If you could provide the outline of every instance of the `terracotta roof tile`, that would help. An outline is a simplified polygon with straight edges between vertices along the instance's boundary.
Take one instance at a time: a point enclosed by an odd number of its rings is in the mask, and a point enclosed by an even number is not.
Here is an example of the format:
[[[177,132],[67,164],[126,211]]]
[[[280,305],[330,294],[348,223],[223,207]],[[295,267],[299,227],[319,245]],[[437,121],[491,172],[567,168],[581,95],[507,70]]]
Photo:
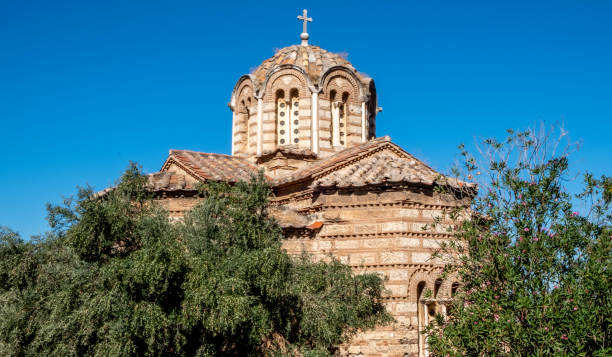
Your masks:
[[[170,150],[170,154],[163,167],[162,172],[172,161],[176,163],[196,178],[200,180],[222,181],[229,182],[248,181],[253,174],[257,174],[258,168],[243,158],[221,154],[206,153],[184,150]]]
[[[280,49],[270,58],[266,60],[252,72],[253,77],[260,83],[264,82],[266,76],[270,73],[277,67],[283,64],[292,64],[302,67],[311,78],[316,79],[320,78],[327,69],[336,66],[344,66],[356,72],[356,71],[349,61],[342,57],[341,55],[329,52],[317,46],[310,45],[306,46],[294,45]],[[365,76],[361,75],[360,80],[366,80]]]
[[[448,185],[455,186],[472,185],[445,177],[391,142],[390,137],[386,136],[366,142],[357,146],[346,149],[330,157],[314,163],[307,167],[288,175],[277,178],[272,181],[272,186],[281,186],[307,180],[313,180],[311,187],[357,187],[387,183],[397,183],[401,182],[426,185],[432,185],[436,183],[441,183],[444,177]],[[384,147],[388,147],[396,153],[380,150]]]
[[[390,139],[387,135],[383,137],[368,141],[360,145],[345,149],[330,157],[314,163],[303,169],[299,170],[292,174],[280,177],[272,181],[273,185],[277,186],[311,177],[316,174],[321,173],[328,169],[333,167],[337,164],[348,160],[368,151],[379,147],[381,144],[390,143]]]

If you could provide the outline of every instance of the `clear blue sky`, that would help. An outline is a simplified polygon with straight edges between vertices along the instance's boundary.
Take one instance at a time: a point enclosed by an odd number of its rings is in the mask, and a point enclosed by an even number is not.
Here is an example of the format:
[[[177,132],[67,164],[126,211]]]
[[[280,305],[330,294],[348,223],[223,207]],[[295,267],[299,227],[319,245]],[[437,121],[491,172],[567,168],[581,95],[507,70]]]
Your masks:
[[[562,122],[574,140],[583,140],[582,150],[574,156],[574,164],[599,174],[612,172],[612,1],[366,1],[362,2],[302,1],[265,2],[261,1],[1,1],[0,6],[0,148],[5,160],[0,169],[0,225],[6,225],[27,236],[47,230],[44,204],[74,193],[76,185],[89,184],[100,190],[112,184],[131,159],[140,163],[146,172],[158,171],[170,148],[225,153],[230,151],[231,113],[226,106],[235,81],[284,46],[298,44],[301,26],[296,17],[305,6],[315,21],[309,25],[311,43],[335,52],[345,52],[355,67],[375,79],[383,112],[377,118],[377,136],[390,135],[393,141],[439,170],[447,170],[457,156],[456,145],[483,136],[503,136],[506,128],[523,128],[542,120],[548,123]]]

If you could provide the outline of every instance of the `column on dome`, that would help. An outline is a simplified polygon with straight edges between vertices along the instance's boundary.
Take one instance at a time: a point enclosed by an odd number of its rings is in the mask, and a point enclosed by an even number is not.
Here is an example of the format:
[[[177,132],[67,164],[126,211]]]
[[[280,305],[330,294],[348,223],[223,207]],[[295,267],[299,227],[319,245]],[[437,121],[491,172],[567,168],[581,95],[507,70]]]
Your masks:
[[[243,79],[238,82],[230,107],[233,112],[232,154],[245,157],[250,155],[255,151],[256,143],[256,125],[255,121],[256,113],[256,100],[253,96],[252,84],[250,79]]]
[[[359,100],[361,99],[359,85],[355,77],[344,70],[336,69],[326,75],[323,81],[322,90],[323,95],[319,103],[319,139],[320,151],[324,156],[364,142],[364,118],[362,117],[363,105]]]
[[[242,98],[239,102],[237,106],[234,111],[235,120],[234,123],[234,148],[235,154],[239,155],[248,153],[248,149],[249,127],[248,123],[249,115],[249,108],[246,99]]]
[[[257,142],[257,120],[256,122],[257,114],[257,109],[256,105],[257,101],[254,97],[249,97],[246,102],[247,132],[247,154],[251,155],[256,152]]]

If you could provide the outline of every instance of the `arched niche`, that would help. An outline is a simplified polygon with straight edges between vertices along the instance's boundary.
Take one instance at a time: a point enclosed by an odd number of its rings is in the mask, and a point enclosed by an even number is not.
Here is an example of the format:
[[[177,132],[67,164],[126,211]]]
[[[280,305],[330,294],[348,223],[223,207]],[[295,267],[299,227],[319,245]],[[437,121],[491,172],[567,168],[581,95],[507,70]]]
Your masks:
[[[327,139],[330,147],[347,147],[354,143],[361,142],[362,123],[361,116],[362,105],[361,107],[362,91],[361,86],[358,80],[352,73],[340,68],[336,68],[326,72],[322,79],[322,91],[320,97],[324,102],[323,108],[329,108],[329,113],[320,117],[325,118],[320,126],[320,131],[328,132],[328,134],[320,136]],[[354,128],[359,128],[357,133]]]
[[[264,135],[268,133],[267,140],[263,142],[273,147],[289,145],[299,145],[304,133],[301,132],[304,110],[299,109],[309,109],[310,100],[310,92],[308,88],[308,82],[303,72],[292,67],[280,69],[276,71],[268,77],[265,83],[265,91],[263,96],[264,114],[263,118],[264,130]]]
[[[242,78],[236,88],[233,100],[234,104],[233,108],[234,114],[234,153],[240,155],[247,154],[256,149],[256,122],[255,122],[257,106],[256,105],[257,101],[254,95],[254,91],[253,84],[250,78]]]

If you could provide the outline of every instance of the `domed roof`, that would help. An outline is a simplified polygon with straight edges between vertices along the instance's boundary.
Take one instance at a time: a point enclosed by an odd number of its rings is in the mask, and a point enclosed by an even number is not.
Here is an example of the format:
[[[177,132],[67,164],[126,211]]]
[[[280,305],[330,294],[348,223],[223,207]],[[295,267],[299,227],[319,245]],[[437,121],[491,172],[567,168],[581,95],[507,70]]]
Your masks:
[[[341,55],[327,51],[317,46],[309,45],[294,45],[277,50],[274,56],[266,60],[251,73],[255,80],[260,83],[264,82],[268,73],[269,73],[281,65],[288,64],[299,66],[305,71],[313,82],[317,82],[328,69],[335,66],[342,66],[354,72],[362,82],[367,78],[358,73],[349,61]]]

